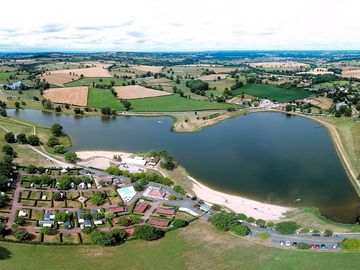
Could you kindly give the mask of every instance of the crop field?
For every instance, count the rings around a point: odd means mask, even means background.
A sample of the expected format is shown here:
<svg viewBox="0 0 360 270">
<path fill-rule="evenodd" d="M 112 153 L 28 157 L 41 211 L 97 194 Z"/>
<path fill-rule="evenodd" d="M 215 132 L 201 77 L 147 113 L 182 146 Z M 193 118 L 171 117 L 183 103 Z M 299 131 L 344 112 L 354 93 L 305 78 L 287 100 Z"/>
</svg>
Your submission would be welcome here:
<svg viewBox="0 0 360 270">
<path fill-rule="evenodd" d="M 356 78 L 360 78 L 360 70 L 358 67 L 357 69 L 353 68 L 354 69 L 347 69 L 342 71 L 341 76 L 343 77 L 352 78 L 350 77 Z"/>
<path fill-rule="evenodd" d="M 219 79 L 224 79 L 229 75 L 227 74 L 209 74 L 211 75 L 202 76 L 198 78 L 198 79 L 206 81 L 218 80 L 219 76 L 221 78 Z"/>
<path fill-rule="evenodd" d="M 136 99 L 131 99 L 131 111 L 138 112 L 162 112 L 183 111 L 219 109 L 226 109 L 230 107 L 234 107 L 234 105 L 204 101 L 198 101 L 181 97 L 176 95 L 171 95 L 167 96 Z M 92 108 L 97 108 L 110 107 L 110 108 L 122 111 L 124 108 L 120 101 L 116 98 L 113 95 L 109 89 L 89 89 L 88 106 Z"/>
<path fill-rule="evenodd" d="M 130 68 L 135 70 L 147 72 L 149 71 L 155 73 L 156 73 L 160 72 L 163 68 L 163 66 L 158 66 L 142 65 L 132 65 L 134 66 L 130 66 Z"/>
<path fill-rule="evenodd" d="M 171 80 L 166 78 L 156 78 L 158 79 L 153 79 L 147 80 L 145 81 L 146 85 L 156 86 L 160 85 L 164 87 L 170 87 L 175 83 Z"/>
<path fill-rule="evenodd" d="M 309 103 L 311 103 L 313 105 L 319 106 L 321 108 L 327 110 L 330 108 L 333 103 L 333 100 L 329 98 L 320 96 L 319 97 L 315 97 L 309 98 Z"/>
<path fill-rule="evenodd" d="M 95 65 L 95 63 L 92 63 L 93 66 L 89 66 L 88 68 L 72 69 L 57 70 L 51 71 L 46 72 L 39 76 L 40 79 L 44 79 L 49 83 L 55 85 L 63 86 L 66 82 L 70 82 L 74 80 L 79 79 L 82 74 L 85 77 L 112 77 L 112 75 L 108 72 L 107 67 L 110 65 L 106 64 L 103 64 Z"/>
<path fill-rule="evenodd" d="M 267 99 L 274 100 L 278 102 L 287 102 L 308 97 L 312 94 L 306 91 L 294 89 L 287 89 L 268 84 L 248 84 L 234 91 L 238 96 L 243 92 L 248 95 Z"/>
<path fill-rule="evenodd" d="M 64 83 L 64 86 L 70 87 L 71 86 L 92 86 L 94 82 L 94 84 L 101 84 L 110 85 L 112 81 L 116 83 L 114 84 L 119 86 L 125 84 L 123 83 L 127 83 L 124 80 L 115 78 L 113 77 L 108 77 L 98 78 L 86 77 L 88 78 L 84 78 L 73 81 L 72 82 Z"/>
<path fill-rule="evenodd" d="M 325 68 L 315 68 L 315 69 L 305 72 L 300 72 L 297 74 L 305 74 L 318 75 L 329 74 L 333 74 L 333 72 L 329 71 Z"/>
<path fill-rule="evenodd" d="M 145 269 L 149 270 L 168 269 L 180 270 L 185 269 L 229 269 L 264 269 L 268 270 L 277 269 L 301 269 L 312 270 L 325 269 L 329 270 L 346 269 L 350 270 L 357 269 L 360 263 L 360 257 L 358 252 L 337 252 L 315 251 L 309 250 L 305 251 L 290 249 L 268 247 L 262 244 L 263 240 L 250 241 L 240 237 L 217 231 L 208 224 L 196 221 L 188 227 L 169 232 L 164 238 L 157 241 L 149 242 L 137 240 L 128 242 L 122 245 L 114 247 L 102 247 L 89 245 L 83 246 L 54 246 L 34 245 L 0 242 L 0 265 L 2 269 L 11 270 L 34 270 L 43 269 L 52 270 L 59 269 L 59 265 L 68 270 L 79 269 L 95 270 L 99 269 L 99 265 L 105 265 L 108 270 L 119 269 L 119 264 L 129 269 Z"/>
<path fill-rule="evenodd" d="M 49 62 L 49 63 L 39 65 L 37 69 L 41 70 L 43 69 L 48 71 L 57 70 L 74 69 L 78 69 L 82 67 L 82 65 L 81 63 L 63 62 L 57 62 L 53 63 Z"/>
<path fill-rule="evenodd" d="M 344 80 L 340 80 L 338 81 L 328 82 L 316 84 L 315 87 L 319 89 L 324 89 L 333 87 L 338 85 L 339 86 L 345 86 L 349 84 L 349 82 Z"/>
<path fill-rule="evenodd" d="M 9 78 L 11 76 L 15 76 L 16 74 L 16 72 L 0 72 L 0 82 L 6 82 Z"/>
<path fill-rule="evenodd" d="M 117 93 L 118 94 L 118 98 L 127 99 L 134 99 L 143 98 L 154 97 L 170 95 L 173 94 L 165 91 L 162 91 L 146 88 L 142 86 L 136 85 L 130 85 L 128 86 L 120 86 L 114 87 L 114 89 Z"/>
<path fill-rule="evenodd" d="M 86 106 L 87 104 L 88 91 L 88 87 L 66 87 L 64 88 L 51 88 L 47 90 L 46 89 L 43 93 L 44 98 L 49 99 L 53 102 L 56 103 L 67 104 L 81 106 Z"/>
<path fill-rule="evenodd" d="M 271 69 L 275 69 L 280 70 L 278 69 L 289 70 L 294 70 L 302 68 L 305 68 L 309 66 L 308 64 L 297 62 L 260 62 L 256 63 L 252 63 L 248 64 L 252 67 L 257 68 Z"/>
</svg>

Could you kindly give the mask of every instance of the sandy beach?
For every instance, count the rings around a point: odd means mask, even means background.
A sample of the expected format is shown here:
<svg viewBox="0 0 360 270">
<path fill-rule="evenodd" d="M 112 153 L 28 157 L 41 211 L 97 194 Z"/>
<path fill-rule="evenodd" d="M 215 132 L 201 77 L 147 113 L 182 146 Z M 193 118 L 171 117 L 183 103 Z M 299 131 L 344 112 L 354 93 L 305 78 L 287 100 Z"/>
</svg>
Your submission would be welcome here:
<svg viewBox="0 0 360 270">
<path fill-rule="evenodd" d="M 254 217 L 255 219 L 274 220 L 278 220 L 282 218 L 284 213 L 294 210 L 294 208 L 268 204 L 234 195 L 227 194 L 219 191 L 214 190 L 202 184 L 192 177 L 188 176 L 191 181 L 193 181 L 193 190 L 197 196 L 199 198 L 209 203 L 222 205 L 237 213 L 243 213 L 248 216 Z"/>
<path fill-rule="evenodd" d="M 78 163 L 79 165 L 96 168 L 101 169 L 106 169 L 112 165 L 110 164 L 117 163 L 119 162 L 117 161 L 116 161 L 112 158 L 116 155 L 121 157 L 121 159 L 129 158 L 129 157 L 134 154 L 130 153 L 129 153 L 114 151 L 77 151 L 76 153 L 78 157 L 80 160 Z"/>
</svg>

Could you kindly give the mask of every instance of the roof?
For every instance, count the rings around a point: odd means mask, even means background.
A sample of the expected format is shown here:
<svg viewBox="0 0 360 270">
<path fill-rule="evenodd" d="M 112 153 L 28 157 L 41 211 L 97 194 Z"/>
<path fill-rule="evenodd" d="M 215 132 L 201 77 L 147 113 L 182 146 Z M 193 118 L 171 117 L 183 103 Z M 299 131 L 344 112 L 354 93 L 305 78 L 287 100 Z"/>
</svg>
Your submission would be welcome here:
<svg viewBox="0 0 360 270">
<path fill-rule="evenodd" d="M 160 219 L 150 219 L 149 222 L 150 225 L 162 227 L 168 227 L 170 223 L 170 220 Z"/>
<path fill-rule="evenodd" d="M 101 182 L 106 183 L 112 183 L 113 181 L 112 177 L 110 176 L 106 176 L 102 177 L 95 177 L 95 182 L 98 186 Z"/>
<path fill-rule="evenodd" d="M 200 207 L 201 210 L 206 211 L 204 212 L 210 211 L 211 208 L 207 205 L 205 204 L 201 204 Z"/>
<path fill-rule="evenodd" d="M 155 188 L 151 188 L 151 189 L 148 193 L 147 195 L 151 197 L 164 198 L 166 194 L 162 189 Z"/>
<path fill-rule="evenodd" d="M 44 220 L 50 220 L 50 217 L 51 215 L 49 211 L 45 211 L 44 214 Z"/>
<path fill-rule="evenodd" d="M 91 226 L 91 220 L 87 219 L 88 220 L 84 220 L 84 226 Z"/>
<path fill-rule="evenodd" d="M 149 162 L 149 163 L 154 164 L 156 165 L 160 160 L 161 159 L 160 156 L 156 156 L 152 158 L 151 158 Z"/>
<path fill-rule="evenodd" d="M 40 225 L 52 225 L 50 226 L 54 225 L 54 221 L 46 220 L 41 220 L 37 223 Z"/>
<path fill-rule="evenodd" d="M 156 210 L 157 213 L 161 215 L 173 215 L 175 214 L 175 210 L 174 208 L 158 207 Z"/>
<path fill-rule="evenodd" d="M 134 209 L 135 212 L 142 213 L 146 210 L 149 205 L 148 203 L 144 202 L 141 202 L 137 203 L 137 204 Z"/>
<path fill-rule="evenodd" d="M 125 233 L 129 236 L 133 236 L 135 232 L 135 227 L 127 227 L 129 228 L 124 228 Z"/>
<path fill-rule="evenodd" d="M 77 213 L 77 217 L 80 218 L 81 215 L 84 214 L 84 211 L 80 209 L 75 213 Z"/>
<path fill-rule="evenodd" d="M 127 159 L 123 159 L 121 163 L 124 164 L 128 164 L 137 165 L 144 166 L 146 164 L 146 160 L 142 159 L 132 158 L 125 158 Z"/>
<path fill-rule="evenodd" d="M 108 209 L 111 211 L 109 212 L 116 213 L 125 212 L 125 208 L 123 207 L 112 207 Z"/>
</svg>

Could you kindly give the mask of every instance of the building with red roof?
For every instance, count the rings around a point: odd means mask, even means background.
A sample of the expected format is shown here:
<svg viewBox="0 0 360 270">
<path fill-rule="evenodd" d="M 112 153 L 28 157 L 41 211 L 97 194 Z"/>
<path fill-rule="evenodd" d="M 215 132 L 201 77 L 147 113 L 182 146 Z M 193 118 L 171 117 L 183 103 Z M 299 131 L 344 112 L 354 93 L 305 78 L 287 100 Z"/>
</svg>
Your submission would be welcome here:
<svg viewBox="0 0 360 270">
<path fill-rule="evenodd" d="M 156 210 L 157 214 L 162 215 L 166 215 L 170 216 L 175 214 L 175 212 L 176 212 L 174 208 L 168 207 L 158 207 Z"/>
<path fill-rule="evenodd" d="M 150 225 L 160 227 L 168 227 L 170 223 L 170 220 L 160 219 L 150 219 L 149 222 Z"/>
</svg>

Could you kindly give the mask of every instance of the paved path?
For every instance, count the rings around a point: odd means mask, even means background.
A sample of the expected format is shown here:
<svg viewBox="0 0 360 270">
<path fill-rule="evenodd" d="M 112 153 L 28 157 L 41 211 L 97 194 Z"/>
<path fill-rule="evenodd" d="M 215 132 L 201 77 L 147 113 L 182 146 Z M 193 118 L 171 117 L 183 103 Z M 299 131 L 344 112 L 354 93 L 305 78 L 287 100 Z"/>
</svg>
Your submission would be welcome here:
<svg viewBox="0 0 360 270">
<path fill-rule="evenodd" d="M 159 205 L 161 203 L 157 201 L 155 203 L 154 201 L 151 205 L 151 206 L 145 213 L 141 219 L 142 219 L 144 223 L 149 219 L 151 215 Z"/>
</svg>

